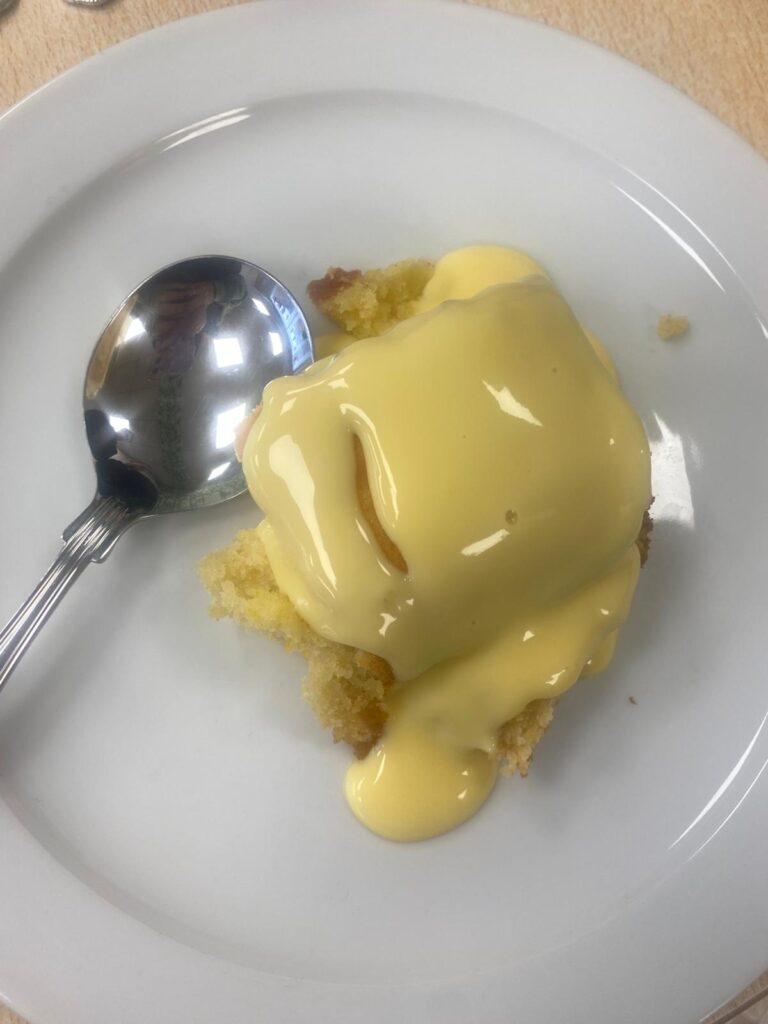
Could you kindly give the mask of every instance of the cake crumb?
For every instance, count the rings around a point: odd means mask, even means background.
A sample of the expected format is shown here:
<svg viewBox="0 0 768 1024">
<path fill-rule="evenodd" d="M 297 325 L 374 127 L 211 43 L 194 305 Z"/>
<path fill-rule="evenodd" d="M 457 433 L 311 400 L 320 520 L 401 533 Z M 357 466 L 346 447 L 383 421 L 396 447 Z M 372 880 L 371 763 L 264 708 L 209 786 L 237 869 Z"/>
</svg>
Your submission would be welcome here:
<svg viewBox="0 0 768 1024">
<path fill-rule="evenodd" d="M 415 304 L 434 272 L 434 263 L 419 259 L 405 259 L 382 269 L 365 271 L 355 270 L 348 271 L 337 267 L 329 268 L 324 277 L 309 283 L 308 294 L 314 304 L 347 334 L 359 339 L 380 335 L 413 314 Z"/>
<path fill-rule="evenodd" d="M 637 700 L 632 696 L 630 695 L 628 699 L 631 704 L 636 705 L 638 704 Z"/>
<path fill-rule="evenodd" d="M 657 336 L 663 340 L 669 340 L 683 335 L 689 331 L 690 323 L 688 316 L 668 313 L 660 316 L 657 326 Z"/>
</svg>

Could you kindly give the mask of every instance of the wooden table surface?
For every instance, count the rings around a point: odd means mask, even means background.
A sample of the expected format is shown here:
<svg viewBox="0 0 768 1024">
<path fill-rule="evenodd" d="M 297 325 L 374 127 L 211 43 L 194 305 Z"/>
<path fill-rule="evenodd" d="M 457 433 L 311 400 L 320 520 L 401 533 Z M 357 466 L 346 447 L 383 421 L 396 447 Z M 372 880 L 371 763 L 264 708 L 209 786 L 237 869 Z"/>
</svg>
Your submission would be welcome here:
<svg viewBox="0 0 768 1024">
<path fill-rule="evenodd" d="M 768 157 L 768 0 L 469 0 L 488 6 L 533 17 L 612 49 L 683 90 L 747 138 L 755 148 Z M 52 77 L 102 49 L 142 31 L 179 18 L 233 4 L 239 0 L 115 0 L 108 6 L 96 9 L 74 8 L 59 0 L 16 0 L 15 6 L 0 18 L 0 112 Z M 721 1011 L 716 1019 L 723 1024 L 768 1024 L 768 997 L 745 1009 L 745 1002 L 768 986 L 768 972 L 734 1003 L 743 1010 Z M 20 1018 L 0 1005 L 0 1024 L 25 1024 Z M 57 1024 L 51 1020 L 34 1024 Z"/>
</svg>

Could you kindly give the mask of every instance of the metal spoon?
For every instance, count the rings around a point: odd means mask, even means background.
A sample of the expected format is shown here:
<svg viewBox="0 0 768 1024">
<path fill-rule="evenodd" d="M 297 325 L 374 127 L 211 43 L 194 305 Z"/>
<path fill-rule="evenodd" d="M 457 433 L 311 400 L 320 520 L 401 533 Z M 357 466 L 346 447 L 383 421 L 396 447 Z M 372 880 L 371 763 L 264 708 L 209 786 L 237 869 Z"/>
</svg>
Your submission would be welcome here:
<svg viewBox="0 0 768 1024">
<path fill-rule="evenodd" d="M 27 601 L 0 633 L 0 690 L 24 652 L 69 587 L 91 561 L 102 562 L 128 527 L 142 518 L 215 505 L 242 493 L 247 487 L 234 447 L 236 428 L 261 400 L 263 388 L 274 377 L 298 372 L 313 361 L 312 337 L 299 304 L 279 281 L 254 264 L 219 256 L 206 256 L 168 266 L 141 284 L 113 315 L 95 346 L 86 373 L 83 402 L 86 432 L 96 471 L 96 495 L 88 507 L 64 532 L 61 552 Z"/>
</svg>

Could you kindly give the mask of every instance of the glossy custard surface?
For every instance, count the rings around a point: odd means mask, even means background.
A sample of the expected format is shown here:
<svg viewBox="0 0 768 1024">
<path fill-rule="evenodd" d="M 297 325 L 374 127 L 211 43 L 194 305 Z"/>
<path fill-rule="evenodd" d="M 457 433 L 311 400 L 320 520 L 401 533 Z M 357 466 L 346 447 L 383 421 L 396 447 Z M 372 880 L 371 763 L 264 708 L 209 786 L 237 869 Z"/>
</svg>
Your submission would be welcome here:
<svg viewBox="0 0 768 1024">
<path fill-rule="evenodd" d="M 384 737 L 368 757 L 349 768 L 345 789 L 352 810 L 369 828 L 391 839 L 411 840 L 441 833 L 470 816 L 484 802 L 495 781 L 494 741 L 498 728 L 534 699 L 558 695 L 586 671 L 604 668 L 630 605 L 640 565 L 635 542 L 650 495 L 649 449 L 641 423 L 623 395 L 604 349 L 588 337 L 541 268 L 527 255 L 492 245 L 456 251 L 439 261 L 413 316 L 379 338 L 358 341 L 296 378 L 276 379 L 265 389 L 263 409 L 246 441 L 243 462 L 250 489 L 267 516 L 260 530 L 277 582 L 306 621 L 321 635 L 386 658 L 397 678 Z M 376 520 L 402 557 L 388 559 L 361 507 L 354 444 L 360 444 Z"/>
</svg>

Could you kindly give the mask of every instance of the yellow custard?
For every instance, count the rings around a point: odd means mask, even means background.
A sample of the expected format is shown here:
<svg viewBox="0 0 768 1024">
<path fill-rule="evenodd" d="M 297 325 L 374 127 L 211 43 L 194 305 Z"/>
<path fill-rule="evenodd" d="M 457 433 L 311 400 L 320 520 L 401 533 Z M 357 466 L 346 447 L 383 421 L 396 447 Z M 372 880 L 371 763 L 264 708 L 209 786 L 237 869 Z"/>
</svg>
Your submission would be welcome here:
<svg viewBox="0 0 768 1024">
<path fill-rule="evenodd" d="M 242 461 L 252 494 L 267 516 L 259 529 L 277 582 L 303 618 L 321 635 L 384 657 L 396 675 L 385 733 L 374 751 L 349 769 L 345 794 L 355 814 L 372 830 L 393 840 L 415 840 L 445 832 L 473 814 L 489 795 L 495 779 L 494 741 L 499 727 L 537 698 L 557 696 L 583 674 L 600 670 L 610 660 L 618 628 L 627 615 L 640 567 L 635 541 L 651 495 L 648 447 L 641 423 L 623 396 L 606 353 L 584 332 L 544 272 L 529 256 L 500 246 L 461 249 L 440 260 L 411 317 L 381 337 L 357 342 L 298 377 L 275 380 L 265 389 L 263 408 L 246 442 Z M 399 567 L 387 559 L 359 505 L 353 439 L 361 444 L 373 506 L 382 528 L 402 555 Z"/>
</svg>

